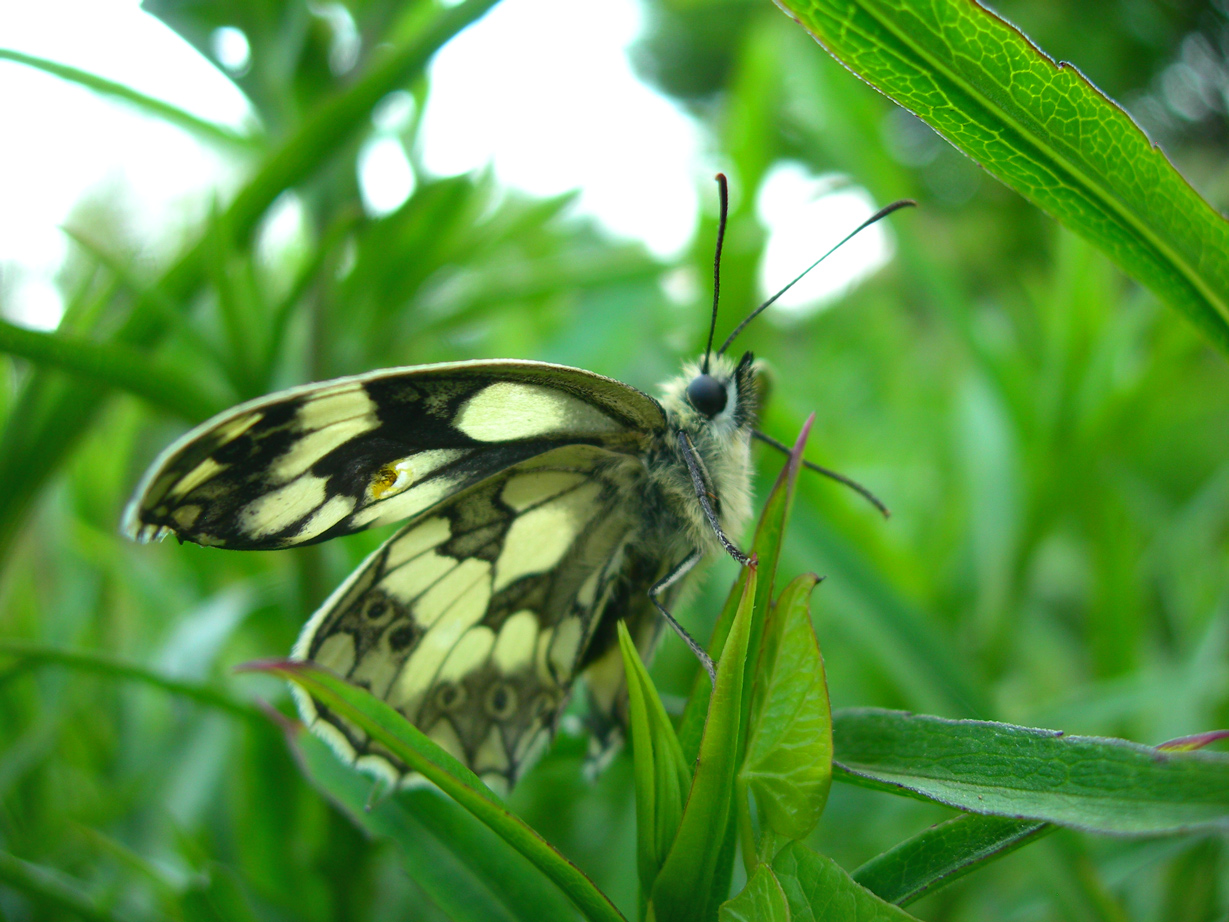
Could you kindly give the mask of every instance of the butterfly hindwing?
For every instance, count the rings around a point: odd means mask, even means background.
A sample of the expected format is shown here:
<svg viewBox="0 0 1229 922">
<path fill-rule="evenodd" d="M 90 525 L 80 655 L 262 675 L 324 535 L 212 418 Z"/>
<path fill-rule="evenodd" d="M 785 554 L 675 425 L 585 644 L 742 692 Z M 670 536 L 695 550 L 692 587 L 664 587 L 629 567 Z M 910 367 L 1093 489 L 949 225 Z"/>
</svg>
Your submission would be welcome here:
<svg viewBox="0 0 1229 922">
<path fill-rule="evenodd" d="M 297 388 L 244 404 L 186 434 L 155 462 L 125 515 L 125 530 L 146 541 L 169 533 L 196 543 L 239 549 L 267 549 L 310 543 L 410 517 L 496 473 L 565 444 L 586 443 L 629 454 L 643 449 L 645 435 L 665 426 L 661 408 L 655 401 L 627 385 L 586 371 L 536 362 L 507 360 L 451 363 L 386 370 Z"/>
<path fill-rule="evenodd" d="M 296 646 L 295 656 L 322 664 L 388 702 L 416 726 L 494 786 L 509 787 L 547 741 L 608 604 L 621 590 L 624 557 L 639 523 L 629 509 L 639 462 L 607 449 L 584 445 L 560 448 L 499 473 L 419 514 L 366 561 L 309 622 Z M 408 770 L 348 723 L 300 695 L 304 716 L 352 760 L 401 782 Z"/>
</svg>

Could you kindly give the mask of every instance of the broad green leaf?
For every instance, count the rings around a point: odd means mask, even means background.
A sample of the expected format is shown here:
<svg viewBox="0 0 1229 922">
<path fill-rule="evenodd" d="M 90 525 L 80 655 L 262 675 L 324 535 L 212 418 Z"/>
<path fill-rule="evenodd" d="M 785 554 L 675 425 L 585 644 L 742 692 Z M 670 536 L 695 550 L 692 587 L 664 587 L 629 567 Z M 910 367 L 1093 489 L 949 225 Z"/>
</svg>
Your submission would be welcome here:
<svg viewBox="0 0 1229 922">
<path fill-rule="evenodd" d="M 495 832 L 558 886 L 588 919 L 613 921 L 624 918 L 588 878 L 520 819 L 509 812 L 495 795 L 465 766 L 430 740 L 389 705 L 326 670 L 307 662 L 286 660 L 251 664 L 246 669 L 271 673 L 293 682 L 319 702 L 358 727 L 383 746 L 395 757 L 433 783 Z"/>
<path fill-rule="evenodd" d="M 716 681 L 699 750 L 697 767 L 677 835 L 652 890 L 648 917 L 673 922 L 710 919 L 726 895 L 714 896 L 725 875 L 718 871 L 730 820 L 740 735 L 741 707 L 749 636 L 753 621 L 757 582 L 756 566 L 747 566 L 748 573 L 742 598 L 719 659 Z"/>
<path fill-rule="evenodd" d="M 772 868 L 786 896 L 793 922 L 900 922 L 915 918 L 902 910 L 884 901 L 858 884 L 834 861 L 811 850 L 796 841 L 785 847 L 774 860 Z"/>
<path fill-rule="evenodd" d="M 429 897 L 449 918 L 463 922 L 485 922 L 489 920 L 562 921 L 576 918 L 570 903 L 521 855 L 454 802 L 429 789 L 406 790 L 378 800 L 372 801 L 372 779 L 343 764 L 323 741 L 294 721 L 287 728 L 287 736 L 309 781 L 369 834 L 395 842 L 404 856 L 403 866 Z"/>
<path fill-rule="evenodd" d="M 624 623 L 619 621 L 618 634 L 628 688 L 630 724 L 636 790 L 638 866 L 642 897 L 646 900 L 677 833 L 691 783 L 691 775 L 672 725 Z"/>
<path fill-rule="evenodd" d="M 822 657 L 810 619 L 809 596 L 819 579 L 812 574 L 797 577 L 783 591 L 768 620 L 758 675 L 754 716 L 740 778 L 755 797 L 762 823 L 788 840 L 802 839 L 815 828 L 823 811 L 831 783 L 832 763 L 832 734 L 831 715 Z"/>
<path fill-rule="evenodd" d="M 791 917 L 788 903 L 780 884 L 767 864 L 760 864 L 740 893 L 719 907 L 718 922 L 790 922 Z"/>
<path fill-rule="evenodd" d="M 1209 828 L 1229 828 L 1229 754 L 1204 752 L 1168 752 L 1122 740 L 1062 736 L 1061 732 L 979 721 L 946 719 L 877 709 L 850 709 L 834 714 L 836 778 L 918 796 L 977 813 L 1025 818 L 1104 833 L 1149 835 Z"/>
<path fill-rule="evenodd" d="M 927 122 L 952 144 L 1022 195 L 1103 249 L 1121 267 L 1194 322 L 1220 348 L 1229 352 L 1229 225 L 1189 185 L 1123 110 L 1096 89 L 1074 66 L 1055 63 L 1018 30 L 978 4 L 962 0 L 777 0 L 824 48 L 862 79 Z"/>
<path fill-rule="evenodd" d="M 886 901 L 902 906 L 953 882 L 973 870 L 1043 836 L 1057 827 L 1041 822 L 975 814 L 964 814 L 934 826 L 875 857 L 852 872 L 855 881 Z"/>
</svg>

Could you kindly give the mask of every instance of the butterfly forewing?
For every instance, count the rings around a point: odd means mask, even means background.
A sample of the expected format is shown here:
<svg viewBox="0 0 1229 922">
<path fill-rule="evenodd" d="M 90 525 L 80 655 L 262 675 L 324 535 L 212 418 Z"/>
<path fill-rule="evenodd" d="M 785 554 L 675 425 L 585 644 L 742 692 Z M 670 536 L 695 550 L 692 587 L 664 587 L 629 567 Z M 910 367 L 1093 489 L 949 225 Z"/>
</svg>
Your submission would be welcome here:
<svg viewBox="0 0 1229 922">
<path fill-rule="evenodd" d="M 639 461 L 597 446 L 570 446 L 524 462 L 422 512 L 376 552 L 309 622 L 296 646 L 295 655 L 322 664 L 387 701 L 417 727 L 495 787 L 508 788 L 547 742 L 607 605 L 623 588 L 623 561 L 639 523 L 628 507 L 639 475 Z M 402 782 L 408 770 L 351 725 L 301 696 L 305 716 L 349 758 Z"/>
<path fill-rule="evenodd" d="M 617 381 L 577 369 L 526 361 L 477 362 L 392 369 L 298 388 L 244 404 L 189 433 L 157 459 L 125 515 L 126 530 L 144 541 L 172 533 L 182 540 L 227 548 L 264 549 L 312 543 L 377 525 L 404 520 L 498 472 L 565 444 L 586 443 L 629 454 L 642 450 L 646 435 L 664 428 L 663 411 L 653 399 Z"/>
</svg>

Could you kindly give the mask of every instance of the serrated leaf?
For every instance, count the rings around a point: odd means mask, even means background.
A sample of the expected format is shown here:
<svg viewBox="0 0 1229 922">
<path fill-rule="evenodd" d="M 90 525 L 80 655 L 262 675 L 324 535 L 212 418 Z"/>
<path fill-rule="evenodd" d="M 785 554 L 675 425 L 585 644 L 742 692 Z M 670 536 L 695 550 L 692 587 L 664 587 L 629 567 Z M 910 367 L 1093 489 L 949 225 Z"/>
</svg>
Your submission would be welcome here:
<svg viewBox="0 0 1229 922">
<path fill-rule="evenodd" d="M 903 906 L 959 879 L 969 872 L 1036 840 L 1057 827 L 1041 822 L 968 813 L 936 825 L 868 861 L 851 873 L 855 881 L 886 901 Z"/>
<path fill-rule="evenodd" d="M 636 791 L 638 866 L 642 894 L 647 897 L 677 833 L 691 784 L 691 775 L 672 725 L 624 623 L 618 624 L 618 634 L 628 688 L 630 725 Z"/>
<path fill-rule="evenodd" d="M 250 664 L 245 669 L 271 673 L 296 684 L 320 703 L 364 731 L 404 764 L 425 777 L 491 829 L 556 884 L 588 919 L 625 922 L 621 914 L 584 874 L 520 819 L 509 812 L 494 794 L 469 769 L 419 731 L 388 704 L 326 670 L 309 662 L 287 660 Z"/>
<path fill-rule="evenodd" d="M 681 922 L 711 919 L 724 896 L 714 897 L 724 875 L 718 871 L 729 827 L 740 736 L 741 712 L 748 641 L 753 621 L 757 582 L 755 564 L 747 566 L 748 573 L 740 603 L 718 663 L 716 681 L 699 750 L 697 767 L 677 835 L 652 889 L 649 911 L 651 918 Z M 726 895 L 729 884 L 724 881 Z"/>
<path fill-rule="evenodd" d="M 791 917 L 784 891 L 770 868 L 765 864 L 760 864 L 741 892 L 719 908 L 718 917 L 719 922 L 790 922 Z"/>
<path fill-rule="evenodd" d="M 757 680 L 757 700 L 745 759 L 739 776 L 755 797 L 762 823 L 788 840 L 802 839 L 815 828 L 824 809 L 832 778 L 832 723 L 822 657 L 810 619 L 809 596 L 819 578 L 809 574 L 796 578 L 783 591 L 769 618 Z"/>
<path fill-rule="evenodd" d="M 1123 740 L 1064 736 L 1060 732 L 983 721 L 953 720 L 878 709 L 849 709 L 834 714 L 835 778 L 934 800 L 972 812 L 1026 818 L 1102 833 L 1150 835 L 1210 828 L 1229 828 L 1229 754 L 1206 752 L 1167 752 Z"/>
<path fill-rule="evenodd" d="M 915 918 L 903 910 L 884 901 L 858 884 L 835 862 L 795 842 L 785 847 L 773 861 L 773 870 L 786 896 L 793 922 L 902 922 Z"/>
<path fill-rule="evenodd" d="M 1131 118 L 1070 65 L 1055 63 L 1017 29 L 978 4 L 967 0 L 776 0 L 838 60 L 885 95 L 911 111 L 993 175 L 1105 251 L 1121 267 L 1183 313 L 1224 351 L 1229 351 L 1229 224 L 1200 197 Z"/>
</svg>

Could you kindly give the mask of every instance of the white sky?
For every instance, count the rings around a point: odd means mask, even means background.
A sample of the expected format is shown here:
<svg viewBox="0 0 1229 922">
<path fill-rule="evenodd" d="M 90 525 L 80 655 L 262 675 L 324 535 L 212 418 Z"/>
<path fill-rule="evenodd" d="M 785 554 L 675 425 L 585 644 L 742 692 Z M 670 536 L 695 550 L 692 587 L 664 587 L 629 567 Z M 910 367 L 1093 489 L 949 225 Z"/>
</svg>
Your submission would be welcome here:
<svg viewBox="0 0 1229 922">
<path fill-rule="evenodd" d="M 618 236 L 642 240 L 653 252 L 667 258 L 682 254 L 695 230 L 697 190 L 711 183 L 717 165 L 705 152 L 702 131 L 681 110 L 640 83 L 631 72 L 624 52 L 642 24 L 638 0 L 611 0 L 579 6 L 572 0 L 506 0 L 443 50 L 432 65 L 433 91 L 424 117 L 422 163 L 432 174 L 449 175 L 492 164 L 500 181 L 540 196 L 581 189 L 579 207 Z M 0 121 L 9 133 L 0 148 L 0 259 L 20 267 L 6 282 L 5 315 L 32 326 L 54 327 L 62 304 L 52 278 L 68 247 L 59 227 L 83 192 L 103 182 L 123 189 L 139 235 L 152 252 L 208 207 L 210 191 L 230 188 L 239 178 L 221 157 L 181 131 L 25 66 L 0 61 Z M 224 74 L 131 0 L 0 1 L 0 46 L 54 59 L 105 76 L 222 124 L 240 127 L 252 116 L 245 99 Z M 782 165 L 762 188 L 757 211 L 771 231 L 762 277 L 766 293 L 776 290 L 872 211 L 866 193 L 848 188 L 831 193 L 831 181 L 810 177 L 798 166 Z M 393 133 L 409 114 L 404 100 L 393 99 L 376 118 L 376 132 L 359 159 L 366 207 L 377 213 L 394 209 L 412 191 L 416 179 Z M 875 227 L 782 299 L 782 308 L 814 308 L 881 264 L 888 256 L 886 236 Z M 230 31 L 215 37 L 216 49 L 242 61 L 243 36 Z"/>
</svg>

